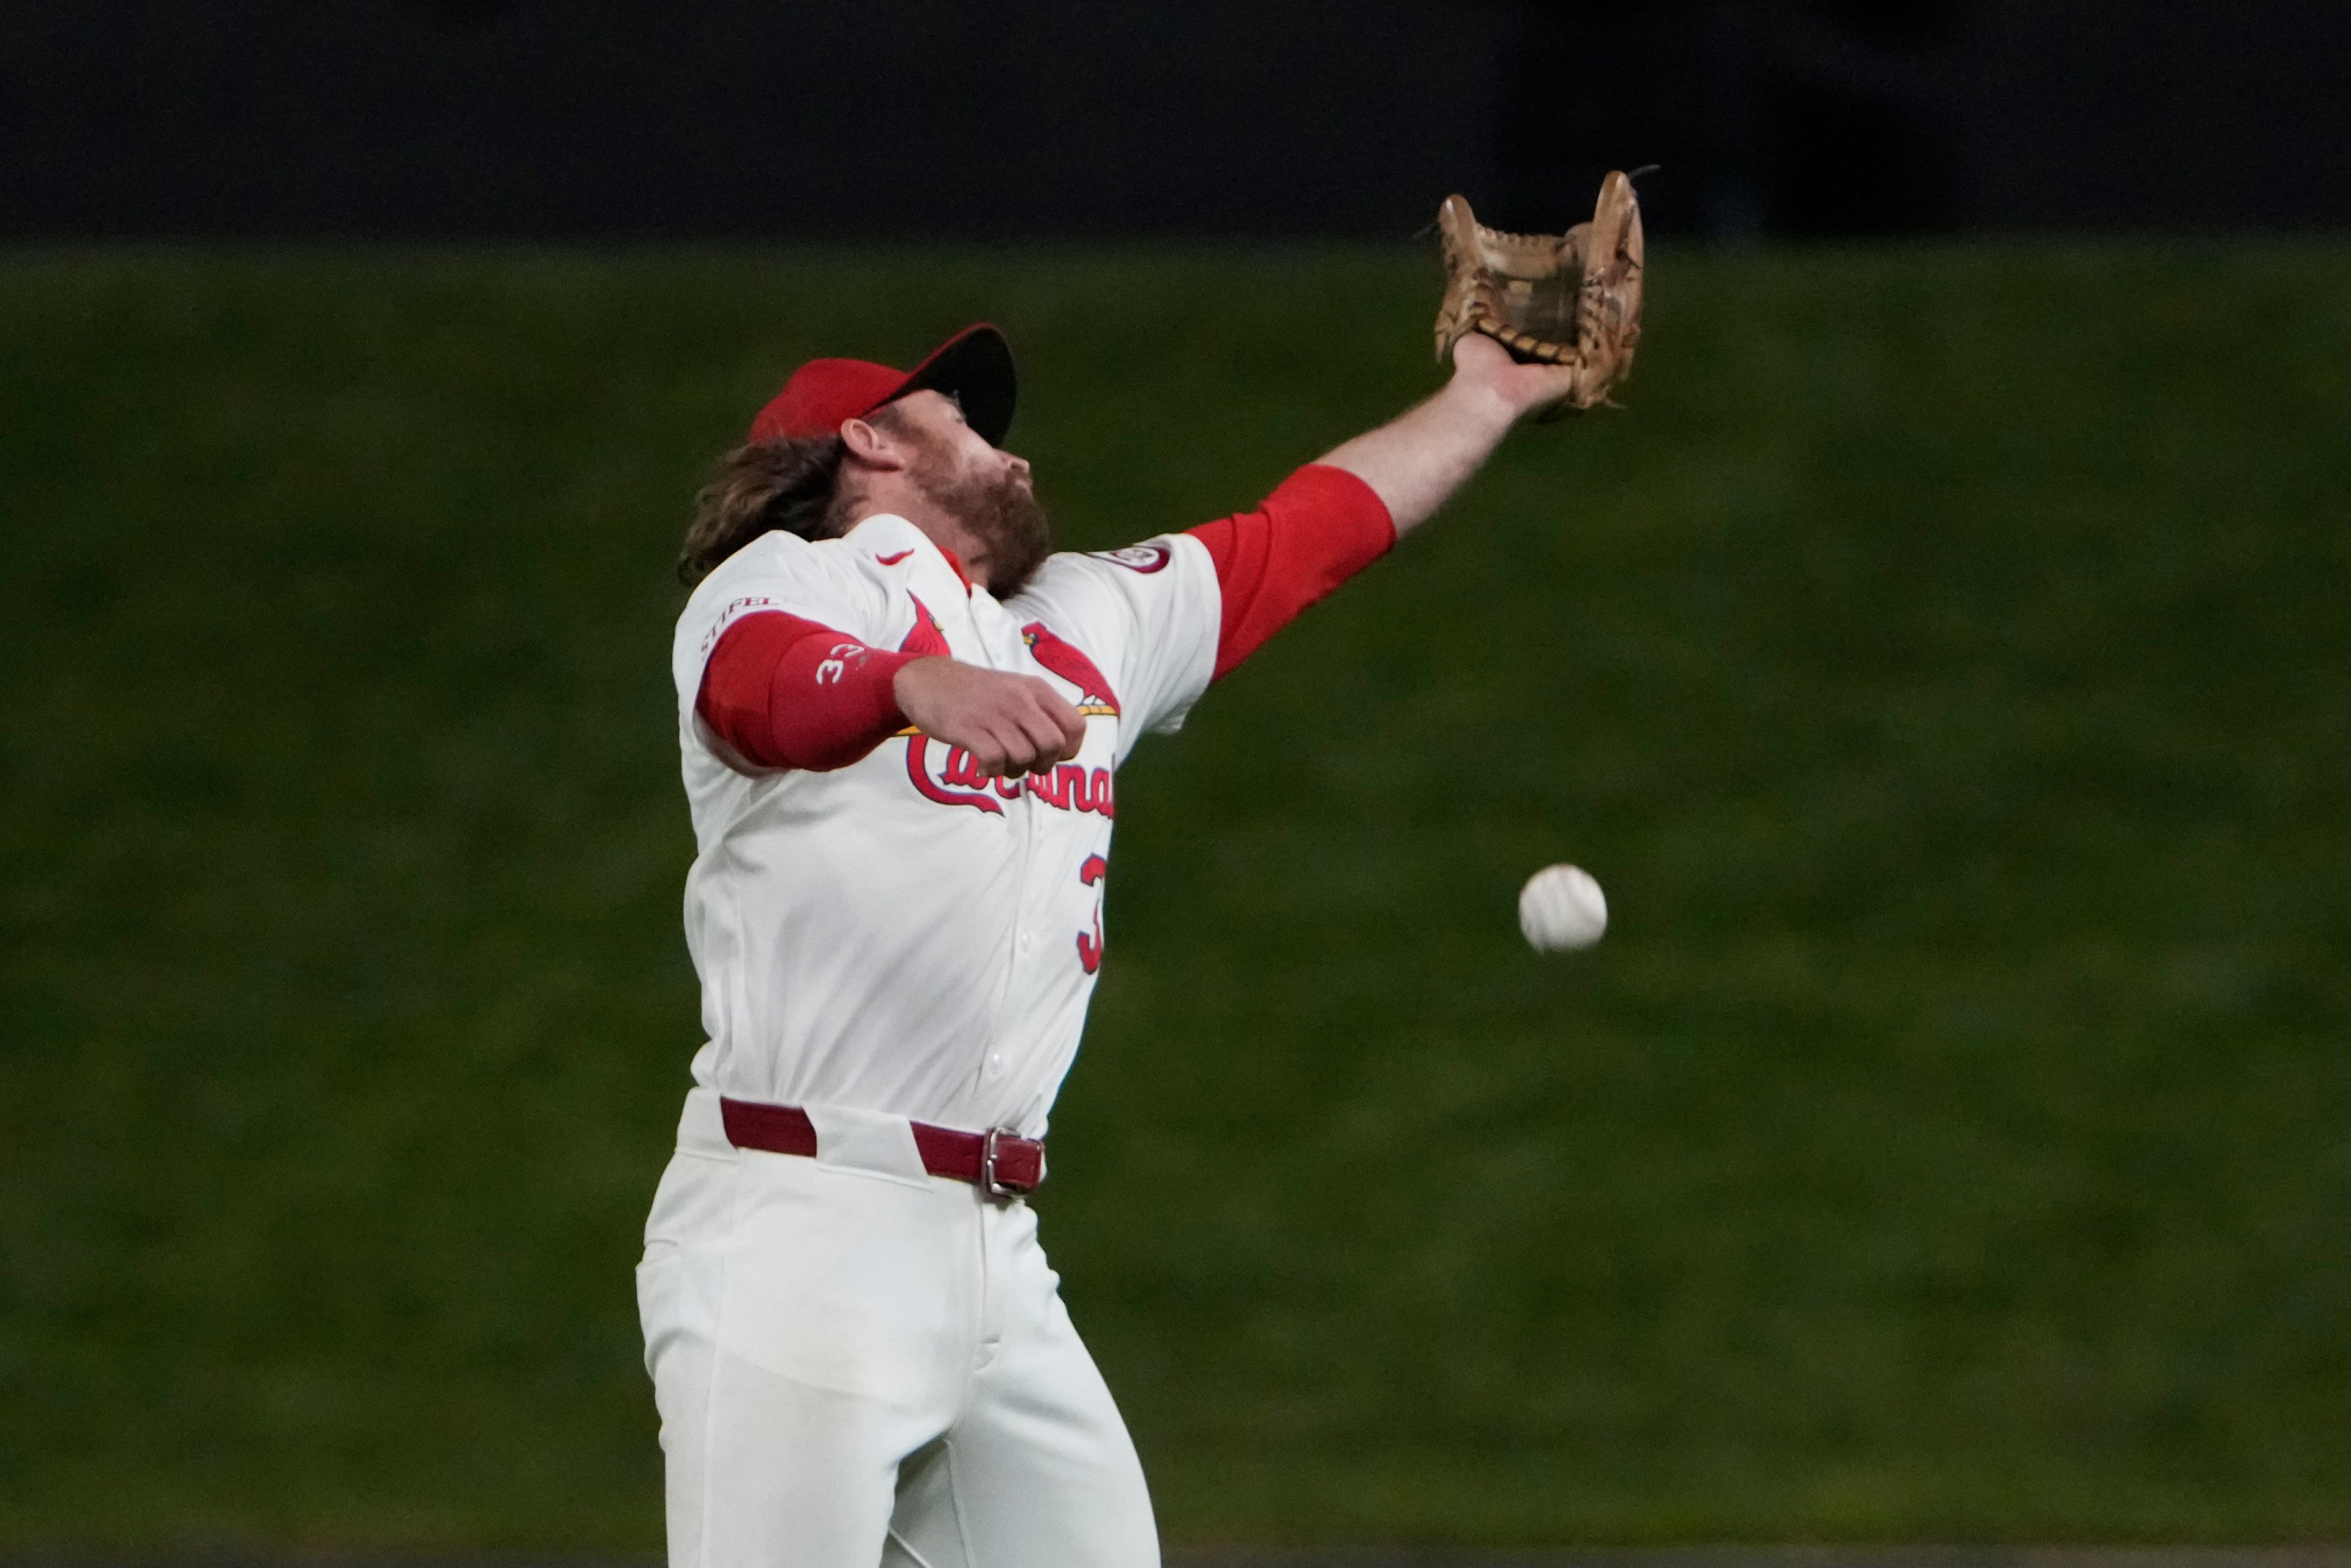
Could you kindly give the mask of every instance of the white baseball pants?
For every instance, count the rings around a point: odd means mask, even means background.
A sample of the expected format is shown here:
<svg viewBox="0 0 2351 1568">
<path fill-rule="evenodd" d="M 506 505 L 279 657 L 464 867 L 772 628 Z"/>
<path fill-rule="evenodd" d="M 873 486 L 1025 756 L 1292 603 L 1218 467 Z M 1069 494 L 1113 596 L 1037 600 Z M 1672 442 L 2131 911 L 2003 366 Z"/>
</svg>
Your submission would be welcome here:
<svg viewBox="0 0 2351 1568">
<path fill-rule="evenodd" d="M 1139 1460 L 1106 1386 L 1071 1323 L 1025 1201 L 988 1199 L 971 1185 L 924 1172 L 904 1119 L 809 1106 L 820 1140 L 815 1158 L 736 1149 L 724 1137 L 716 1094 L 694 1091 L 649 1220 L 637 1291 L 665 1455 L 669 1568 L 1157 1568 L 1156 1533 Z"/>
</svg>

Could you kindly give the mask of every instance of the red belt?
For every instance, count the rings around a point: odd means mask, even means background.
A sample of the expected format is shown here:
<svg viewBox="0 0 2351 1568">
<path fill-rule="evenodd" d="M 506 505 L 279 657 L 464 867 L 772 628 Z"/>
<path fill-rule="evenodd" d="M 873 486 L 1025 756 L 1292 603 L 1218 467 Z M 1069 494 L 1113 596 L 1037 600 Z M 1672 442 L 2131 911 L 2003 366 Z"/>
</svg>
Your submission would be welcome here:
<svg viewBox="0 0 2351 1568">
<path fill-rule="evenodd" d="M 1036 1189 L 1046 1175 L 1045 1145 L 998 1128 L 977 1134 L 910 1121 L 914 1141 L 928 1173 L 972 1183 L 993 1197 L 1023 1196 Z M 805 1156 L 818 1154 L 818 1137 L 810 1117 L 801 1108 L 721 1098 L 723 1124 L 729 1142 L 737 1147 Z"/>
</svg>

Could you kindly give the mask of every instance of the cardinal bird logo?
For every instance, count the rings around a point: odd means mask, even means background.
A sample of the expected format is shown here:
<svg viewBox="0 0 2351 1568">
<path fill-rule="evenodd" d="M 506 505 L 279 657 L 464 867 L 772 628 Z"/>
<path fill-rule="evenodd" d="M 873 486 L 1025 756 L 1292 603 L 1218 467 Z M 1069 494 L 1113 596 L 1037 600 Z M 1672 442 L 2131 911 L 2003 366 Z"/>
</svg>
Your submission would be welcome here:
<svg viewBox="0 0 2351 1568">
<path fill-rule="evenodd" d="M 915 612 L 915 622 L 900 646 L 899 652 L 925 655 L 949 656 L 951 653 L 946 638 L 932 613 L 919 598 L 908 593 Z"/>
<path fill-rule="evenodd" d="M 1084 716 L 1117 716 L 1121 711 L 1113 691 L 1092 661 L 1086 654 L 1040 622 L 1029 622 L 1022 628 L 1022 636 L 1034 659 L 1047 670 L 1079 689 L 1081 696 L 1076 708 Z"/>
</svg>

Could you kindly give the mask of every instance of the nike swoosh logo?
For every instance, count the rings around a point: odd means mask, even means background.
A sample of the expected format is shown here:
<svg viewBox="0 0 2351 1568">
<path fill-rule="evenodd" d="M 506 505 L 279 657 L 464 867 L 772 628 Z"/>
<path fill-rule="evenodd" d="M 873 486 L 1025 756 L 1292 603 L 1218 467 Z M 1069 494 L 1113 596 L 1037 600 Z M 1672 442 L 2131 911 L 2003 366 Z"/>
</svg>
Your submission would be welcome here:
<svg viewBox="0 0 2351 1568">
<path fill-rule="evenodd" d="M 906 559 L 914 552 L 909 549 L 893 554 L 884 556 L 879 555 L 875 558 L 878 563 L 886 566 L 893 565 Z"/>
</svg>

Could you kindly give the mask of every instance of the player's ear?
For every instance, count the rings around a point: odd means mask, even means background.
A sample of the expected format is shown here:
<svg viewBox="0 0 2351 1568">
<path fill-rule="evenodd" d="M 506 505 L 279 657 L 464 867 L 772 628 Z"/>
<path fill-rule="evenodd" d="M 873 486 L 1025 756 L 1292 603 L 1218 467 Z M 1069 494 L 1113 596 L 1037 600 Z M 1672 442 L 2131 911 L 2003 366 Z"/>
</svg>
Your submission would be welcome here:
<svg viewBox="0 0 2351 1568">
<path fill-rule="evenodd" d="M 865 466 L 891 470 L 903 469 L 908 465 L 908 455 L 901 444 L 893 440 L 891 435 L 862 418 L 852 418 L 841 423 L 840 434 L 850 456 Z"/>
</svg>

